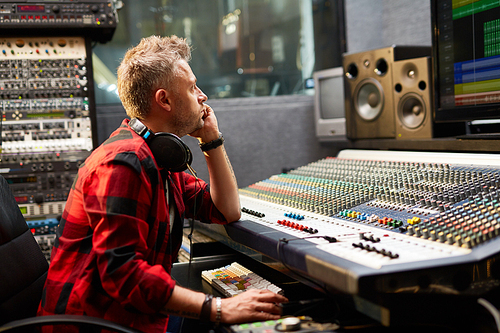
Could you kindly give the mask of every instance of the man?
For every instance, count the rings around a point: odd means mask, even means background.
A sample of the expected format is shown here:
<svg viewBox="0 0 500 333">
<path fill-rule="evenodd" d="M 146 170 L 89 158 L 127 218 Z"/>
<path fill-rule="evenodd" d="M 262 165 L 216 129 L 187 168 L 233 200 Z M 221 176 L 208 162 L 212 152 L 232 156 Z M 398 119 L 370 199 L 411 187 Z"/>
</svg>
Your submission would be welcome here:
<svg viewBox="0 0 500 333">
<path fill-rule="evenodd" d="M 137 119 L 153 133 L 166 132 L 181 137 L 187 134 L 198 138 L 205 154 L 210 177 L 210 187 L 204 182 L 184 172 L 171 172 L 159 166 L 145 138 L 132 129 L 127 118 L 102 146 L 97 148 L 81 167 L 70 194 L 61 220 L 38 315 L 65 313 L 100 317 L 147 332 L 165 332 L 168 314 L 228 323 L 274 319 L 279 318 L 280 308 L 277 304 L 288 301 L 284 297 L 265 291 L 250 290 L 237 297 L 214 301 L 206 295 L 177 286 L 170 275 L 171 266 L 181 243 L 183 218 L 194 216 L 204 222 L 226 223 L 240 219 L 240 207 L 236 180 L 224 148 L 214 111 L 204 103 L 208 97 L 196 86 L 196 78 L 189 67 L 190 48 L 183 39 L 174 36 L 162 38 L 154 36 L 142 40 L 140 44 L 128 51 L 118 69 L 118 91 L 128 116 Z M 68 328 L 55 326 L 46 329 L 51 332 L 58 330 L 68 332 Z"/>
</svg>

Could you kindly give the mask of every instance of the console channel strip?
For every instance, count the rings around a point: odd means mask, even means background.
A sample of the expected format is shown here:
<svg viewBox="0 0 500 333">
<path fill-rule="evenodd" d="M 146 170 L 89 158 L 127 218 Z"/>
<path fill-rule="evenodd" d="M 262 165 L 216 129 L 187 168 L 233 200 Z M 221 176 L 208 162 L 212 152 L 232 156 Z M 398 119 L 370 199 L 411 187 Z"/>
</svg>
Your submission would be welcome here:
<svg viewBox="0 0 500 333">
<path fill-rule="evenodd" d="M 234 240 L 278 260 L 322 282 L 346 293 L 362 295 L 377 293 L 406 293 L 429 292 L 472 295 L 486 293 L 500 285 L 500 157 L 496 155 L 475 154 L 371 151 L 344 150 L 335 158 L 326 158 L 256 183 L 240 190 L 242 220 L 226 227 L 227 235 Z"/>
</svg>

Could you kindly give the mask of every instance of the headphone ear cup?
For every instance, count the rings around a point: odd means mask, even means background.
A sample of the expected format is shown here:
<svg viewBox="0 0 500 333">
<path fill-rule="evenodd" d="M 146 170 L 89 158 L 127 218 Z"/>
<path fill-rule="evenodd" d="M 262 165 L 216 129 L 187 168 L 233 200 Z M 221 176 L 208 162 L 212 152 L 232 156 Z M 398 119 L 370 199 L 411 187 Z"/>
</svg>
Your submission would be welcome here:
<svg viewBox="0 0 500 333">
<path fill-rule="evenodd" d="M 189 148 L 180 138 L 173 134 L 160 132 L 155 134 L 154 138 L 149 142 L 149 146 L 153 154 L 158 165 L 172 172 L 180 172 L 186 170 L 188 165 L 192 164 L 192 154 Z"/>
</svg>

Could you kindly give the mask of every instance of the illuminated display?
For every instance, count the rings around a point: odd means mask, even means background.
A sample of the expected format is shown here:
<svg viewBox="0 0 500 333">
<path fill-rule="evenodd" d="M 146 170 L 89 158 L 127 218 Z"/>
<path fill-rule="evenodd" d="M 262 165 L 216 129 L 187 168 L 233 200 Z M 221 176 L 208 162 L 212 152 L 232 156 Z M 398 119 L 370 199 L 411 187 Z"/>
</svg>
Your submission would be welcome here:
<svg viewBox="0 0 500 333">
<path fill-rule="evenodd" d="M 18 204 L 22 204 L 27 203 L 29 202 L 29 198 L 26 196 L 15 196 L 15 199 Z"/>
<path fill-rule="evenodd" d="M 26 206 L 20 207 L 22 206 L 19 207 L 22 214 L 27 214 L 27 207 Z"/>
<path fill-rule="evenodd" d="M 18 5 L 17 7 L 17 11 L 20 12 L 32 12 L 41 13 L 45 12 L 45 6 L 43 5 Z"/>
<path fill-rule="evenodd" d="M 12 184 L 29 183 L 36 183 L 37 181 L 37 177 L 35 176 L 26 176 L 28 177 L 24 177 L 10 178 L 6 179 L 8 183 L 8 184 Z"/>
</svg>

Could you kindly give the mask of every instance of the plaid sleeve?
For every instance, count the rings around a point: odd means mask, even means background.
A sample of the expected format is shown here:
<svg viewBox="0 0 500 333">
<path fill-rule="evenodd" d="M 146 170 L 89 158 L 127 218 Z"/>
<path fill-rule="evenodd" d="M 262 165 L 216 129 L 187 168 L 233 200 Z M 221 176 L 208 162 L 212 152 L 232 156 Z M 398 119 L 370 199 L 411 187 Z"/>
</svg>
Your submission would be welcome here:
<svg viewBox="0 0 500 333">
<path fill-rule="evenodd" d="M 84 202 L 84 208 L 87 213 L 93 232 L 93 249 L 96 253 L 98 270 L 103 288 L 110 296 L 126 307 L 132 307 L 144 313 L 155 313 L 164 306 L 168 300 L 175 285 L 174 281 L 161 265 L 150 265 L 146 260 L 151 249 L 148 245 L 148 235 L 152 226 L 150 214 L 152 197 L 152 190 L 148 177 L 129 166 L 110 162 L 90 173 L 83 184 Z"/>
<path fill-rule="evenodd" d="M 187 207 L 186 212 L 186 217 L 191 218 L 195 214 L 195 218 L 200 220 L 201 222 L 206 223 L 227 224 L 227 221 L 224 216 L 213 203 L 210 193 L 210 187 L 207 183 L 200 179 L 198 179 L 182 171 L 182 178 L 184 189 L 184 201 Z"/>
</svg>

